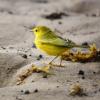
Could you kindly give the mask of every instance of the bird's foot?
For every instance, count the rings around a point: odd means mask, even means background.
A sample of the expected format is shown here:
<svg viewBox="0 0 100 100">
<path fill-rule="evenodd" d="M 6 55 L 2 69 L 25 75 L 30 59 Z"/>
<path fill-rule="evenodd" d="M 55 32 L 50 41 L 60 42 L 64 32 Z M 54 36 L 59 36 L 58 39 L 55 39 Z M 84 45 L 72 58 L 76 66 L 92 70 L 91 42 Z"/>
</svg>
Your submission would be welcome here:
<svg viewBox="0 0 100 100">
<path fill-rule="evenodd" d="M 51 68 L 54 67 L 66 67 L 60 64 L 57 64 L 49 63 L 49 64 Z"/>
</svg>

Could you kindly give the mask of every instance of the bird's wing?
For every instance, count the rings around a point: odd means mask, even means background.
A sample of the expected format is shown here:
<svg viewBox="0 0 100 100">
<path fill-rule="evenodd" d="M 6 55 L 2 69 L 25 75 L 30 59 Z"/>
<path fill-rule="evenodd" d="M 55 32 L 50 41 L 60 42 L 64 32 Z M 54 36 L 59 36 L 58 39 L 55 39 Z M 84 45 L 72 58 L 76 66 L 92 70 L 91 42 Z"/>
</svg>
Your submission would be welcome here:
<svg viewBox="0 0 100 100">
<path fill-rule="evenodd" d="M 48 34 L 48 35 L 43 37 L 40 41 L 40 42 L 44 44 L 48 44 L 58 46 L 66 47 L 70 48 L 75 46 L 76 44 L 70 40 L 68 39 L 66 40 L 54 34 Z"/>
</svg>

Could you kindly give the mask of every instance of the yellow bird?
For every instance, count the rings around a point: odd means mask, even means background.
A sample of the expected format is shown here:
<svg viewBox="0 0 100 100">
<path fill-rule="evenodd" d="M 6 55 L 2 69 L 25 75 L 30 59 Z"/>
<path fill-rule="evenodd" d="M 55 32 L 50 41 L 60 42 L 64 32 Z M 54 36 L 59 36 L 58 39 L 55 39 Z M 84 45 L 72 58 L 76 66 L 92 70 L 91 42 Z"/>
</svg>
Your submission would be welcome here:
<svg viewBox="0 0 100 100">
<path fill-rule="evenodd" d="M 68 39 L 67 40 L 62 38 L 55 34 L 56 33 L 52 31 L 52 30 L 45 26 L 37 26 L 33 28 L 32 29 L 32 30 L 35 35 L 35 39 L 34 44 L 35 42 L 36 47 L 47 53 L 49 55 L 56 56 L 50 63 L 56 58 L 59 56 L 61 56 L 63 52 L 67 50 L 68 49 L 70 49 L 74 47 L 84 47 L 81 45 L 77 45 L 72 41 Z"/>
</svg>

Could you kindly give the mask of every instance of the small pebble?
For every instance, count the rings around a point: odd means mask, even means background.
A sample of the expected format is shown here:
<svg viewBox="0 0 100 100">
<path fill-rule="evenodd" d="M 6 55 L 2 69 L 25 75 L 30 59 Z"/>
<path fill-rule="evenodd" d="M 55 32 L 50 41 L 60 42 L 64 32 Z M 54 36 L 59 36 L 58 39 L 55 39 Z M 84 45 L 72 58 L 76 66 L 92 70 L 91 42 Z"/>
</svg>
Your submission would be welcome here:
<svg viewBox="0 0 100 100">
<path fill-rule="evenodd" d="M 93 74 L 96 74 L 96 72 L 93 72 Z"/>
<path fill-rule="evenodd" d="M 48 76 L 45 72 L 45 74 L 43 74 L 43 78 L 48 78 Z"/>
<path fill-rule="evenodd" d="M 20 91 L 24 94 L 30 94 L 30 91 L 28 90 L 24 90 L 26 91 L 22 90 Z"/>
<path fill-rule="evenodd" d="M 38 91 L 38 89 L 36 89 L 35 88 L 34 93 L 37 93 Z"/>
<path fill-rule="evenodd" d="M 37 60 L 39 60 L 43 58 L 42 54 L 41 56 L 40 54 L 37 58 Z"/>
<path fill-rule="evenodd" d="M 84 75 L 84 71 L 83 70 L 79 70 L 78 75 Z"/>
<path fill-rule="evenodd" d="M 100 93 L 100 88 L 99 91 Z"/>
<path fill-rule="evenodd" d="M 36 45 L 34 44 L 33 43 L 32 48 L 36 48 Z"/>
<path fill-rule="evenodd" d="M 1 47 L 3 49 L 7 49 L 5 47 Z"/>
<path fill-rule="evenodd" d="M 7 68 L 7 70 L 10 70 L 10 68 Z"/>
<path fill-rule="evenodd" d="M 94 87 L 97 87 L 99 85 L 97 84 L 93 84 Z"/>
<path fill-rule="evenodd" d="M 22 89 L 21 92 L 24 92 Z"/>
<path fill-rule="evenodd" d="M 82 75 L 82 79 L 85 79 L 84 75 L 83 77 Z"/>
<path fill-rule="evenodd" d="M 92 14 L 91 16 L 96 17 L 97 15 L 96 14 Z"/>
<path fill-rule="evenodd" d="M 97 54 L 99 57 L 100 55 L 100 49 L 98 49 Z"/>
<path fill-rule="evenodd" d="M 31 82 L 35 82 L 33 79 Z"/>
<path fill-rule="evenodd" d="M 12 11 L 8 11 L 9 14 L 13 14 L 13 12 Z"/>
<path fill-rule="evenodd" d="M 97 93 L 97 91 L 94 91 L 94 93 Z"/>
<path fill-rule="evenodd" d="M 16 100 L 24 100 L 22 98 L 16 97 Z"/>
<path fill-rule="evenodd" d="M 27 55 L 25 54 L 21 56 L 24 58 L 27 59 Z"/>
<path fill-rule="evenodd" d="M 29 90 L 25 90 L 24 92 L 23 90 L 24 94 L 30 94 L 30 91 Z"/>
<path fill-rule="evenodd" d="M 61 20 L 60 22 L 59 20 L 58 24 L 62 24 Z"/>
<path fill-rule="evenodd" d="M 28 56 L 33 56 L 31 54 Z"/>
<path fill-rule="evenodd" d="M 59 88 L 59 86 L 56 87 Z"/>
<path fill-rule="evenodd" d="M 9 49 L 14 49 L 14 47 L 9 47 Z"/>
<path fill-rule="evenodd" d="M 90 45 L 86 42 L 82 43 L 82 45 L 86 46 Z"/>
</svg>

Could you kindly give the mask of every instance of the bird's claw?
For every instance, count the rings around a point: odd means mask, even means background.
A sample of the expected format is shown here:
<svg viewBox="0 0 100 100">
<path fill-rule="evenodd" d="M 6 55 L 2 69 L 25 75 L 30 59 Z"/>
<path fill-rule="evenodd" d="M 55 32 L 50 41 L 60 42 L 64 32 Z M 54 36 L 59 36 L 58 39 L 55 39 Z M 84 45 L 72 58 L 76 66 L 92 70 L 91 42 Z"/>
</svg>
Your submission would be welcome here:
<svg viewBox="0 0 100 100">
<path fill-rule="evenodd" d="M 60 64 L 57 64 L 49 63 L 49 64 L 52 69 L 53 65 L 55 67 L 66 67 Z"/>
</svg>

